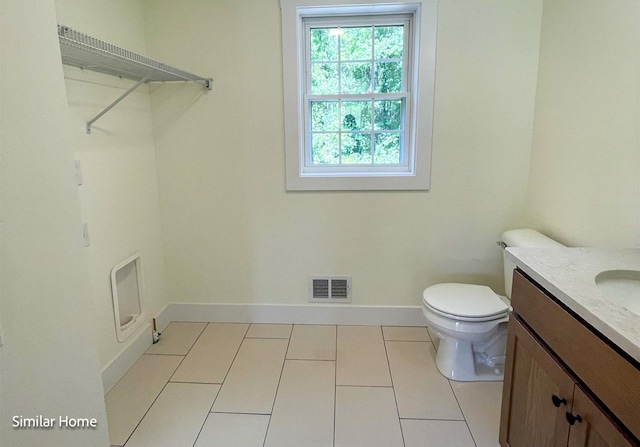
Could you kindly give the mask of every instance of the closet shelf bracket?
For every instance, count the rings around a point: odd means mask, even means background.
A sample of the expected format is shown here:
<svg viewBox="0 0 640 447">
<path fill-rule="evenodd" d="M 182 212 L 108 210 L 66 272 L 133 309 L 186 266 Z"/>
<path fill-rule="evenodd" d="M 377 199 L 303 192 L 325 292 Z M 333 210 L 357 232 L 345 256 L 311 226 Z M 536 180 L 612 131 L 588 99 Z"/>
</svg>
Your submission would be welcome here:
<svg viewBox="0 0 640 447">
<path fill-rule="evenodd" d="M 121 48 L 72 29 L 66 26 L 58 24 L 58 33 L 62 59 L 63 64 L 136 81 L 134 85 L 87 123 L 86 130 L 90 135 L 92 124 L 110 110 L 138 87 L 144 83 L 187 82 L 193 82 L 198 83 L 208 90 L 212 89 L 212 79 L 203 77 L 169 66 L 128 50 Z"/>
<path fill-rule="evenodd" d="M 153 73 L 149 73 L 148 75 L 138 81 L 118 98 L 108 106 L 99 113 L 93 118 L 86 123 L 86 130 L 87 134 L 91 134 L 91 128 L 92 124 L 100 118 L 131 93 L 150 78 Z"/>
</svg>

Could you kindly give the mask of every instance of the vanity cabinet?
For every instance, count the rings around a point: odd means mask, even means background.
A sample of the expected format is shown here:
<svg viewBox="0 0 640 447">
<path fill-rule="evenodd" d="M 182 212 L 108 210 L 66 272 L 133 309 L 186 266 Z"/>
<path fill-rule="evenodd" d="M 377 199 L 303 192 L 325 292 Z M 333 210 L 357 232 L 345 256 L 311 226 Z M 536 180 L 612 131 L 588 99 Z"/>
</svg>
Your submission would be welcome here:
<svg viewBox="0 0 640 447">
<path fill-rule="evenodd" d="M 513 312 L 509 324 L 499 444 L 503 447 L 619 447 L 640 446 L 640 371 L 638 365 L 618 352 L 540 287 L 516 269 L 514 276 L 512 295 Z"/>
</svg>

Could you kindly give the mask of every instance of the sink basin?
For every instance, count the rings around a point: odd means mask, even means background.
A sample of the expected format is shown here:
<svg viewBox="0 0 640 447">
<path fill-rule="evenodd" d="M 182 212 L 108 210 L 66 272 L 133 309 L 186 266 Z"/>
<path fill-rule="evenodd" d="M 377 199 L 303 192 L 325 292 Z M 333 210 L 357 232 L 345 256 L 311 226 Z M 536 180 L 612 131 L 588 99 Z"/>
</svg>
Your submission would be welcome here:
<svg viewBox="0 0 640 447">
<path fill-rule="evenodd" d="M 632 270 L 608 270 L 598 274 L 595 279 L 596 284 L 606 298 L 619 304 L 636 315 L 640 315 L 640 271 Z"/>
</svg>

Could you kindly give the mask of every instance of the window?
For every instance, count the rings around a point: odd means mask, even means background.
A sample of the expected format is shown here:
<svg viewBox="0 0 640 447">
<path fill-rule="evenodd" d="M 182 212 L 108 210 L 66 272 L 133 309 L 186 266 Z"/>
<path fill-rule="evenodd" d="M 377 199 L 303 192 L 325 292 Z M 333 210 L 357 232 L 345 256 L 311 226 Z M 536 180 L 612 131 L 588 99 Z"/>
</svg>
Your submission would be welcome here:
<svg viewBox="0 0 640 447">
<path fill-rule="evenodd" d="M 384 3 L 368 5 L 302 7 L 297 4 L 302 0 L 282 0 L 285 97 L 285 123 L 288 190 L 428 189 L 429 183 L 435 49 L 435 0 L 427 0 L 415 3 Z M 429 20 L 424 20 L 430 29 L 421 33 L 421 4 L 428 4 Z M 418 78 L 422 82 L 419 95 Z"/>
<path fill-rule="evenodd" d="M 410 91 L 411 78 L 407 54 L 411 22 L 408 16 L 386 16 L 380 17 L 333 20 L 305 20 L 305 107 L 305 128 L 304 173 L 358 172 L 384 172 L 406 169 L 409 157 L 407 152 L 411 147 L 411 137 L 405 133 L 411 114 L 407 107 Z"/>
</svg>

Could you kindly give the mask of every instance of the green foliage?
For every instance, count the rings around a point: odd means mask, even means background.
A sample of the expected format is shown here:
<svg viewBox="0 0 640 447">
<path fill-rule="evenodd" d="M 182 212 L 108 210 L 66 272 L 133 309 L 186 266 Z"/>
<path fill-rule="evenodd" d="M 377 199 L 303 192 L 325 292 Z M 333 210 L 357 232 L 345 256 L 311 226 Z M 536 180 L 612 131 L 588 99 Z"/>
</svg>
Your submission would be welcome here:
<svg viewBox="0 0 640 447">
<path fill-rule="evenodd" d="M 404 37 L 404 28 L 400 25 L 378 27 L 367 26 L 347 27 L 339 30 L 326 28 L 312 29 L 310 37 L 311 79 L 311 95 L 363 94 L 363 100 L 350 100 L 312 101 L 310 105 L 312 162 L 318 164 L 400 164 L 400 148 L 403 137 L 402 120 L 403 100 L 366 98 L 368 93 L 402 93 Z"/>
</svg>

